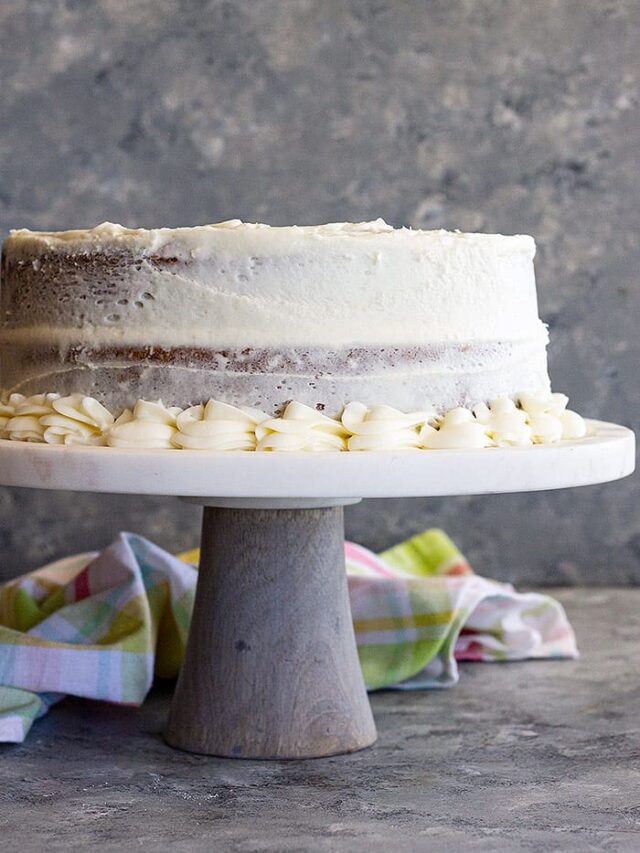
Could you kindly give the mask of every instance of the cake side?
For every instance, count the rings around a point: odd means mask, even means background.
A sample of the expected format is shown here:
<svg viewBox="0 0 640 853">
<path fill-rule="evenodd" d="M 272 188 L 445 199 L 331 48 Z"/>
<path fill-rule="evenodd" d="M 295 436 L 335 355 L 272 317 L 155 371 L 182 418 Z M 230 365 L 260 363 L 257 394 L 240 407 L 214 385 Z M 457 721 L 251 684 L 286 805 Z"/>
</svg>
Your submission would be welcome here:
<svg viewBox="0 0 640 853">
<path fill-rule="evenodd" d="M 393 229 L 381 222 L 281 228 L 232 222 L 187 229 L 133 230 L 107 224 L 87 231 L 50 233 L 14 231 L 3 246 L 0 343 L 2 387 L 29 394 L 55 390 L 93 394 L 114 407 L 144 396 L 197 403 L 214 396 L 226 402 L 278 411 L 292 398 L 335 414 L 353 399 L 384 403 L 406 409 L 431 405 L 441 409 L 474 403 L 527 390 L 548 389 L 546 358 L 547 331 L 538 317 L 533 261 L 535 246 L 531 238 Z"/>
<path fill-rule="evenodd" d="M 103 344 L 115 339 L 137 344 L 145 326 L 151 326 L 159 344 L 209 346 L 213 332 L 220 346 L 244 346 L 248 336 L 253 346 L 305 345 L 408 344 L 429 341 L 519 340 L 540 335 L 533 266 L 535 245 L 531 237 L 393 229 L 378 223 L 276 228 L 268 226 L 224 223 L 187 229 L 130 230 L 108 224 L 83 232 L 14 232 L 5 242 L 6 276 L 19 275 L 27 311 L 21 311 L 22 298 L 4 308 L 12 313 L 4 318 L 9 327 L 29 322 L 35 334 L 56 326 L 58 334 L 90 326 Z M 153 301 L 142 314 L 132 309 L 147 294 Z M 85 288 L 85 305 L 77 298 L 79 288 Z"/>
</svg>

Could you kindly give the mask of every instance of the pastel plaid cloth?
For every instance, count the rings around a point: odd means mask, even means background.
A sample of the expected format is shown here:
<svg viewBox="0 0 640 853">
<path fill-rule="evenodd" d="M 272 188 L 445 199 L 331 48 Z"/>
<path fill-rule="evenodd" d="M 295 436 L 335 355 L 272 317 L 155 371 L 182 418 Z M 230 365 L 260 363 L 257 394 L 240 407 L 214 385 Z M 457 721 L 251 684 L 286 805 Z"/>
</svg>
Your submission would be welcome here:
<svg viewBox="0 0 640 853">
<path fill-rule="evenodd" d="M 184 651 L 195 591 L 197 551 L 177 558 L 140 536 L 124 532 L 102 553 L 86 553 L 63 559 L 5 584 L 0 590 L 0 741 L 21 742 L 36 719 L 67 694 L 130 705 L 141 705 L 155 677 L 176 677 Z M 561 605 L 546 595 L 515 593 L 511 587 L 474 575 L 463 556 L 441 530 L 429 530 L 379 555 L 347 541 L 345 550 L 352 611 L 362 670 L 368 689 L 444 687 L 458 681 L 457 660 L 494 661 L 577 656 L 575 637 Z"/>
</svg>

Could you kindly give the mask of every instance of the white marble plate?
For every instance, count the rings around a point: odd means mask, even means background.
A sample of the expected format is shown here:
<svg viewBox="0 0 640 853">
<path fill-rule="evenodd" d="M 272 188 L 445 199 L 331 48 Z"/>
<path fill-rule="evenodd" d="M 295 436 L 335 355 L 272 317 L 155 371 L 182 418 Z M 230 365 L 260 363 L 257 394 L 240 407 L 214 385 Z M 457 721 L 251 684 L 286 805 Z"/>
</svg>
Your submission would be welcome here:
<svg viewBox="0 0 640 853">
<path fill-rule="evenodd" d="M 342 504 L 358 498 L 453 495 L 519 492 L 574 487 L 619 479 L 634 471 L 635 443 L 634 433 L 625 427 L 591 420 L 592 436 L 581 440 L 524 448 L 493 448 L 473 450 L 434 450 L 395 452 L 303 453 L 216 452 L 184 450 L 139 450 L 96 447 L 65 447 L 0 440 L 0 485 L 79 491 L 164 495 L 237 499 L 281 499 L 284 506 L 288 499 L 300 499 L 288 505 L 322 505 L 322 498 L 341 499 Z"/>
</svg>

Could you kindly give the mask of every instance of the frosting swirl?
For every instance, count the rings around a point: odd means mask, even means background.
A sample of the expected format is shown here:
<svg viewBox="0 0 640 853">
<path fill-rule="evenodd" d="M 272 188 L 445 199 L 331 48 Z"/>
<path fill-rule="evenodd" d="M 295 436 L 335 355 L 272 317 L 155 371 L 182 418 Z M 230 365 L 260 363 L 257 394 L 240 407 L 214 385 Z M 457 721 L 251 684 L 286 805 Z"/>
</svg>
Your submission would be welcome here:
<svg viewBox="0 0 640 853">
<path fill-rule="evenodd" d="M 109 446 L 123 448 L 163 448 L 167 449 L 175 447 L 172 441 L 177 432 L 176 418 L 183 410 L 175 407 L 166 408 L 161 401 L 154 402 L 139 400 L 132 411 L 127 409 L 117 418 L 107 434 L 107 442 Z"/>
<path fill-rule="evenodd" d="M 5 438 L 9 438 L 9 432 L 7 428 L 9 423 L 16 415 L 16 409 L 18 404 L 24 402 L 27 398 L 23 394 L 14 393 L 7 397 L 4 396 L 0 402 L 0 437 Z"/>
<path fill-rule="evenodd" d="M 349 403 L 344 409 L 340 420 L 331 418 L 306 405 L 294 401 L 289 403 L 281 417 L 272 417 L 258 409 L 234 406 L 214 400 L 187 408 L 167 407 L 161 402 L 138 400 L 133 409 L 127 409 L 117 418 L 95 399 L 78 393 L 66 396 L 50 393 L 27 396 L 15 393 L 0 400 L 0 439 L 70 445 L 108 445 L 112 447 L 252 451 L 384 451 L 477 448 L 495 446 L 520 447 L 580 439 L 589 433 L 587 423 L 579 414 L 567 408 L 568 398 L 564 394 L 545 392 L 519 394 L 517 404 L 511 399 L 498 399 L 477 405 L 474 410 L 456 408 L 440 416 L 428 411 L 405 413 L 386 405 L 367 406 L 358 402 Z"/>
<path fill-rule="evenodd" d="M 588 427 L 586 422 L 583 417 L 576 412 L 568 409 L 560 413 L 560 420 L 562 427 L 562 438 L 568 440 L 575 440 L 585 437 L 588 433 Z"/>
<path fill-rule="evenodd" d="M 255 431 L 257 442 L 256 451 L 304 451 L 321 452 L 346 450 L 348 433 L 340 422 L 324 415 L 309 406 L 293 401 L 288 404 L 281 417 L 268 419 L 257 424 Z"/>
<path fill-rule="evenodd" d="M 6 403 L 0 403 L 0 437 L 4 438 L 8 438 L 8 432 L 6 428 L 11 419 L 15 414 L 15 409 Z"/>
<path fill-rule="evenodd" d="M 440 422 L 437 429 L 426 423 L 420 431 L 421 446 L 427 449 L 473 449 L 491 446 L 492 442 L 487 432 L 485 425 L 478 421 L 470 410 L 459 407 L 447 412 Z"/>
<path fill-rule="evenodd" d="M 178 432 L 172 437 L 173 444 L 180 448 L 225 451 L 230 450 L 247 451 L 256 450 L 256 427 L 259 423 L 269 420 L 269 416 L 260 410 L 249 408 L 238 408 L 231 405 L 213 400 L 209 400 L 206 405 L 192 406 L 179 414 L 176 421 Z"/>
<path fill-rule="evenodd" d="M 522 409 L 528 416 L 528 422 L 532 431 L 532 439 L 535 444 L 553 443 L 562 439 L 571 440 L 582 438 L 587 435 L 587 424 L 579 414 L 566 408 L 568 403 L 568 398 L 565 394 L 544 392 L 532 393 L 523 392 L 519 394 L 519 402 Z"/>
<path fill-rule="evenodd" d="M 540 392 L 522 392 L 518 395 L 518 399 L 521 409 L 531 416 L 539 414 L 550 414 L 558 416 L 565 410 L 568 403 L 568 397 L 563 393 L 542 391 Z"/>
<path fill-rule="evenodd" d="M 60 397 L 57 393 L 44 393 L 28 396 L 20 394 L 11 394 L 5 408 L 7 420 L 4 430 L 7 437 L 13 441 L 43 442 L 45 428 L 41 422 L 41 418 L 53 412 L 52 402 Z"/>
<path fill-rule="evenodd" d="M 499 399 L 491 401 L 490 405 L 482 404 L 476 407 L 473 411 L 476 418 L 484 427 L 487 434 L 495 446 L 526 446 L 532 444 L 532 430 L 527 421 L 527 414 L 516 407 L 515 403 L 510 399 Z"/>
<path fill-rule="evenodd" d="M 106 438 L 105 431 L 113 424 L 114 419 L 111 413 L 95 399 L 79 394 L 74 394 L 69 396 L 58 398 L 52 401 L 53 412 L 40 417 L 40 425 L 44 428 L 43 439 L 46 443 L 72 445 L 94 445 L 98 446 L 106 444 Z"/>
<path fill-rule="evenodd" d="M 418 429 L 426 424 L 431 415 L 426 412 L 403 413 L 389 406 L 379 405 L 369 408 L 361 403 L 351 402 L 345 408 L 341 418 L 343 426 L 351 435 L 347 443 L 349 451 L 387 451 L 420 449 L 421 444 Z"/>
</svg>

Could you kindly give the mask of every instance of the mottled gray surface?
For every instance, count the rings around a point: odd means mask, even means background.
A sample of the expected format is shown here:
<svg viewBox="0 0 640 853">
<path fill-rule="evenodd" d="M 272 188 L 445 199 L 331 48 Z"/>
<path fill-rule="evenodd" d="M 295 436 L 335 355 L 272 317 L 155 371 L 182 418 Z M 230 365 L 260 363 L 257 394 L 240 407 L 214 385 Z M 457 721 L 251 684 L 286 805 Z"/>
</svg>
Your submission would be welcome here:
<svg viewBox="0 0 640 853">
<path fill-rule="evenodd" d="M 383 217 L 396 224 L 535 234 L 540 246 L 537 265 L 542 313 L 552 327 L 551 366 L 555 387 L 568 391 L 579 411 L 639 425 L 640 212 L 639 105 L 640 4 L 632 0 L 430 0 L 426 3 L 397 0 L 201 0 L 5 0 L 0 6 L 0 229 L 85 226 L 109 219 L 136 225 L 187 225 L 236 216 L 278 224 Z M 481 572 L 542 582 L 637 582 L 640 578 L 640 480 L 636 477 L 616 485 L 548 495 L 366 504 L 349 511 L 348 534 L 377 549 L 434 521 L 451 531 Z M 5 490 L 1 496 L 3 573 L 10 574 L 72 549 L 103 544 L 123 525 L 179 546 L 195 541 L 198 511 L 169 501 L 34 494 Z"/>
<path fill-rule="evenodd" d="M 0 748 L 0 845 L 5 853 L 104 850 L 232 851 L 366 853 L 448 853 L 459 850 L 494 851 L 638 851 L 640 847 L 640 726 L 637 710 L 640 699 L 640 590 L 561 590 L 560 594 L 577 629 L 582 655 L 581 661 L 463 665 L 459 686 L 444 691 L 376 694 L 372 697 L 380 738 L 374 748 L 349 756 L 285 763 L 223 760 L 171 751 L 160 738 L 169 703 L 169 688 L 157 689 L 142 710 L 120 709 L 96 703 L 67 700 L 35 725 L 25 745 Z"/>
</svg>

